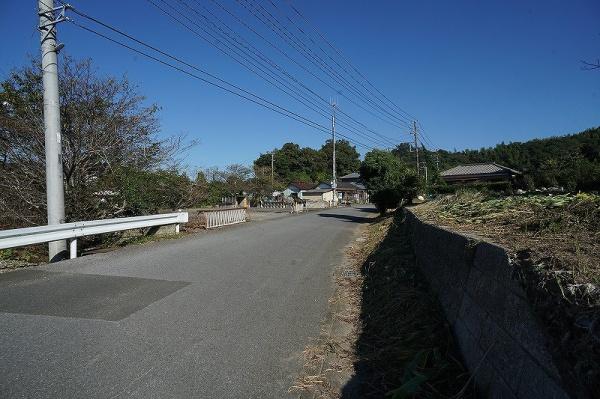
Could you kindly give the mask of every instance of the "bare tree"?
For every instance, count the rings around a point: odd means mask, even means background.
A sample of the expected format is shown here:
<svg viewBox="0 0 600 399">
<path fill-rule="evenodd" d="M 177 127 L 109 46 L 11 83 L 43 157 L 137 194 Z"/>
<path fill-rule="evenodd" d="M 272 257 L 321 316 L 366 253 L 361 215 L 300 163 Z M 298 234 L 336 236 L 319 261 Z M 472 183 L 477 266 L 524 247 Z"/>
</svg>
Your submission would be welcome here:
<svg viewBox="0 0 600 399">
<path fill-rule="evenodd" d="M 147 105 L 145 99 L 126 77 L 119 78 L 98 76 L 90 60 L 76 61 L 66 56 L 61 59 L 59 77 L 64 178 L 67 219 L 77 219 L 98 216 L 101 206 L 97 191 L 107 186 L 103 183 L 114 170 L 123 167 L 149 171 L 162 167 L 171 162 L 182 149 L 181 138 L 161 139 L 157 138 L 160 128 L 157 117 L 159 107 L 155 104 Z M 0 212 L 4 217 L 0 224 L 31 225 L 44 223 L 46 214 L 45 185 L 42 77 L 39 64 L 34 63 L 12 72 L 8 79 L 1 83 L 0 98 Z M 102 215 L 119 212 L 104 209 Z"/>
</svg>

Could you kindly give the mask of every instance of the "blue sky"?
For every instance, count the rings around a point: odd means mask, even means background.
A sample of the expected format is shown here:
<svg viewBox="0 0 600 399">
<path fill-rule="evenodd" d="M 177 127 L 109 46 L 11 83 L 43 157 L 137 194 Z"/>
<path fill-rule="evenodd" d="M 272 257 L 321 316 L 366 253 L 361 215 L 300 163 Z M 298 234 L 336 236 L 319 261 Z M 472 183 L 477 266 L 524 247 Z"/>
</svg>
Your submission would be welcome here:
<svg viewBox="0 0 600 399">
<path fill-rule="evenodd" d="M 600 2 L 595 0 L 499 1 L 320 1 L 290 1 L 379 89 L 395 103 L 419 119 L 429 140 L 437 147 L 447 149 L 477 148 L 507 142 L 576 132 L 600 124 L 600 71 L 581 71 L 580 60 L 600 59 Z M 163 135 L 184 134 L 200 143 L 188 153 L 185 161 L 190 169 L 238 163 L 250 164 L 258 155 L 289 141 L 318 148 L 327 137 L 320 132 L 145 59 L 64 22 L 59 27 L 59 36 L 69 54 L 78 58 L 91 57 L 101 74 L 127 75 L 149 99 L 162 107 L 160 114 Z M 145 0 L 107 1 L 74 0 L 70 3 L 80 10 L 184 59 L 189 62 L 324 125 L 329 125 L 329 121 L 263 81 L 184 28 L 175 23 Z M 0 77 L 39 53 L 38 34 L 36 30 L 36 0 L 4 1 L 0 3 L 0 33 L 4 39 L 0 49 Z M 212 0 L 198 0 L 275 62 L 324 98 L 336 97 L 340 108 L 371 129 L 396 141 L 408 141 L 407 129 L 388 124 L 366 112 L 292 63 L 218 8 Z M 289 55 L 331 84 L 336 85 L 241 6 L 247 0 L 217 0 L 224 6 L 280 46 Z M 248 0 L 254 4 L 258 2 L 275 15 L 281 11 L 292 19 L 296 17 L 286 0 L 277 0 L 277 10 L 266 0 Z M 93 24 L 71 13 L 75 20 L 96 28 Z M 344 94 L 360 103 L 360 99 L 343 89 Z M 203 24 L 203 20 L 190 12 L 188 16 Z M 167 0 L 174 4 L 182 0 Z"/>
</svg>

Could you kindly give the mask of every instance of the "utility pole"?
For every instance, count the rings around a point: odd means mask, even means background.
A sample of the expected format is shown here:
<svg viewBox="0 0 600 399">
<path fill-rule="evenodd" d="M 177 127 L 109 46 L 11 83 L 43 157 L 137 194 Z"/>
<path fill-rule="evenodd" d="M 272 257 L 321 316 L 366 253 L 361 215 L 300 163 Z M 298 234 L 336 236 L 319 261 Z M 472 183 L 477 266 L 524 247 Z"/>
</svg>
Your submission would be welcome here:
<svg viewBox="0 0 600 399">
<path fill-rule="evenodd" d="M 54 13 L 63 7 L 54 8 L 53 0 L 38 0 L 39 29 L 41 34 L 41 45 L 43 88 L 43 105 L 45 136 L 45 160 L 46 182 L 47 220 L 48 225 L 64 223 L 65 216 L 62 159 L 60 113 L 57 59 L 57 52 L 61 49 L 56 44 L 57 30 L 56 24 L 64 20 L 64 14 L 56 19 Z M 66 254 L 66 240 L 49 242 L 49 261 L 55 261 L 62 259 Z"/>
<path fill-rule="evenodd" d="M 428 178 L 428 170 L 427 163 L 425 162 L 423 162 L 423 167 L 425 174 L 425 181 L 427 184 Z"/>
<path fill-rule="evenodd" d="M 413 121 L 413 128 L 414 142 L 415 150 L 416 164 L 416 168 L 417 176 L 421 175 L 420 174 L 419 167 L 419 160 L 418 145 L 417 128 L 416 121 Z"/>
<path fill-rule="evenodd" d="M 274 183 L 274 152 L 271 152 L 271 188 L 273 191 Z"/>
<path fill-rule="evenodd" d="M 333 178 L 332 182 L 333 196 L 333 201 L 334 205 L 338 202 L 337 196 L 337 192 L 336 187 L 337 189 L 336 174 L 336 149 L 335 126 L 335 114 L 336 104 L 333 100 L 332 103 L 332 144 L 333 148 L 332 165 L 332 174 Z"/>
</svg>

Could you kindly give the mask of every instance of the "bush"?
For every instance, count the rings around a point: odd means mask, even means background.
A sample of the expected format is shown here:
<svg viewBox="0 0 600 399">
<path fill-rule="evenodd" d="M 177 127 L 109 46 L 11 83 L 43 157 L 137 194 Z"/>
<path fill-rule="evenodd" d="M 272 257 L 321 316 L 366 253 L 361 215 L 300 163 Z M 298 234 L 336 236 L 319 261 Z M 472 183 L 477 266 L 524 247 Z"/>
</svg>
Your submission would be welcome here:
<svg viewBox="0 0 600 399">
<path fill-rule="evenodd" d="M 390 152 L 381 150 L 374 150 L 366 154 L 365 158 L 361 165 L 360 173 L 366 184 L 367 188 L 371 193 L 371 199 L 381 214 L 383 214 L 389 209 L 395 208 L 411 201 L 416 195 L 420 187 L 419 180 L 415 173 L 410 169 L 401 163 L 399 159 Z"/>
</svg>

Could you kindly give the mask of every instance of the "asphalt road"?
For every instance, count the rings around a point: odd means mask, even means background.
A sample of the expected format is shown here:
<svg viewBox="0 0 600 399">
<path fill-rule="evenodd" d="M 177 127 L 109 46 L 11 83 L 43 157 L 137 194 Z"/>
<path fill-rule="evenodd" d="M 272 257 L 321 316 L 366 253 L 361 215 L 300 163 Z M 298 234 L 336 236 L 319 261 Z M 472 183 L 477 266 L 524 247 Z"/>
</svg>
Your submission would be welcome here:
<svg viewBox="0 0 600 399">
<path fill-rule="evenodd" d="M 0 398 L 285 398 L 287 390 L 301 366 L 301 352 L 311 337 L 317 337 L 326 310 L 333 268 L 341 259 L 343 246 L 351 239 L 353 230 L 371 214 L 363 211 L 345 208 L 257 222 L 184 238 L 125 248 L 46 266 L 0 274 Z"/>
</svg>

